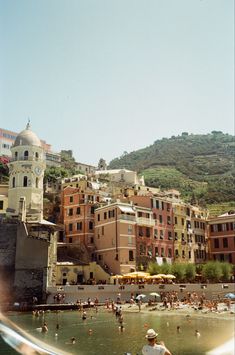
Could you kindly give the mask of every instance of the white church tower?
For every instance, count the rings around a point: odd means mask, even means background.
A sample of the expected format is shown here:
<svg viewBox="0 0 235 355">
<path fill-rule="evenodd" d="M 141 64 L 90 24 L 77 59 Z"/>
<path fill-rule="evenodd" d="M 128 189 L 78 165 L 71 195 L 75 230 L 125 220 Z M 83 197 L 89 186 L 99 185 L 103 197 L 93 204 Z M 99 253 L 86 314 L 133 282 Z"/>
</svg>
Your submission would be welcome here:
<svg viewBox="0 0 235 355">
<path fill-rule="evenodd" d="M 23 221 L 25 221 L 25 217 L 28 221 L 42 221 L 43 215 L 43 181 L 44 171 L 46 166 L 45 162 L 44 153 L 40 140 L 35 133 L 31 131 L 29 123 L 28 123 L 25 130 L 19 133 L 11 149 L 12 155 L 12 159 L 9 165 L 10 174 L 8 200 L 8 210 L 11 216 L 17 216 Z"/>
</svg>

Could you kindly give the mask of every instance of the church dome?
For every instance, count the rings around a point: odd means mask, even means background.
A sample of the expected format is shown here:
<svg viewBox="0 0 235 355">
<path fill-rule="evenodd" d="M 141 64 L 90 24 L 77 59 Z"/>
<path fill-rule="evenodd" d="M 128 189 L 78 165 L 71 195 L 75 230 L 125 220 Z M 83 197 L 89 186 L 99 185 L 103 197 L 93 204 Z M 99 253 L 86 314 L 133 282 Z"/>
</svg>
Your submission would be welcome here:
<svg viewBox="0 0 235 355">
<path fill-rule="evenodd" d="M 24 130 L 18 134 L 13 145 L 13 147 L 22 146 L 37 146 L 41 147 L 41 142 L 40 140 L 35 133 L 31 131 L 29 123 L 28 123 L 25 130 Z"/>
</svg>

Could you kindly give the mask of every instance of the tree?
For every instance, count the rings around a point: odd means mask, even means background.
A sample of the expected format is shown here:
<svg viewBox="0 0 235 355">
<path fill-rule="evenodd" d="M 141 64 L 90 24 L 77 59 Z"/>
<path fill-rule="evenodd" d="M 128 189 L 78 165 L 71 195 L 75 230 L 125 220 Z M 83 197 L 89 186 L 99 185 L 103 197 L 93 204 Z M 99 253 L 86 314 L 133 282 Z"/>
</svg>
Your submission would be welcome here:
<svg viewBox="0 0 235 355">
<path fill-rule="evenodd" d="M 196 268 L 194 264 L 189 264 L 191 263 L 187 264 L 186 263 L 185 270 L 185 276 L 188 281 L 193 281 L 195 279 L 196 273 Z"/>
<path fill-rule="evenodd" d="M 163 263 L 160 268 L 160 273 L 166 274 L 170 274 L 171 272 L 171 265 L 167 263 Z"/>
<path fill-rule="evenodd" d="M 160 273 L 161 269 L 160 265 L 159 265 L 155 262 L 149 262 L 147 269 L 147 273 L 148 272 L 151 274 L 149 275 L 154 275 Z"/>
<path fill-rule="evenodd" d="M 223 274 L 222 272 L 221 263 L 217 262 L 219 261 L 213 262 L 215 261 L 210 261 L 203 266 L 202 273 L 203 277 L 208 280 L 214 282 L 218 282 L 221 278 Z"/>
<path fill-rule="evenodd" d="M 229 281 L 232 275 L 233 266 L 229 263 L 227 262 L 223 262 L 219 265 L 221 266 L 222 274 L 222 280 L 225 281 Z"/>
<path fill-rule="evenodd" d="M 180 281 L 184 280 L 185 276 L 185 264 L 175 263 L 172 266 L 172 272 L 176 277 L 179 281 Z"/>
</svg>

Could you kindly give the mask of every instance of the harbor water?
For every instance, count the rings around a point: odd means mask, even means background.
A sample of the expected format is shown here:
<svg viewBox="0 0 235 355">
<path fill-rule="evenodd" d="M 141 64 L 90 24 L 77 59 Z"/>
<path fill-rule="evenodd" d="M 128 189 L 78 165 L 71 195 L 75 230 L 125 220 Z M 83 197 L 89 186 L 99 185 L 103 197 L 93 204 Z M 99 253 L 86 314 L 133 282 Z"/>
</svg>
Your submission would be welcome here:
<svg viewBox="0 0 235 355">
<path fill-rule="evenodd" d="M 87 318 L 83 321 L 81 311 L 72 311 L 46 312 L 38 317 L 33 316 L 31 313 L 9 313 L 8 318 L 18 325 L 32 336 L 71 354 L 88 355 L 123 355 L 128 352 L 132 355 L 141 354 L 141 349 L 146 342 L 145 335 L 148 328 L 153 328 L 159 333 L 158 340 L 163 340 L 173 355 L 202 355 L 232 338 L 234 330 L 234 318 L 221 314 L 213 316 L 201 315 L 193 313 L 189 315 L 172 313 L 167 311 L 163 312 L 123 312 L 124 324 L 124 332 L 121 331 L 117 320 L 114 313 L 102 307 L 96 313 L 95 309 L 90 309 L 86 310 Z M 0 339 L 0 354 L 9 355 L 17 353 L 9 347 Z M 47 333 L 43 333 L 39 330 L 45 320 L 49 328 Z M 195 336 L 196 328 L 200 333 L 200 337 Z M 70 343 L 73 336 L 75 339 L 75 344 Z M 177 327 L 180 327 L 180 332 L 177 332 Z"/>
</svg>

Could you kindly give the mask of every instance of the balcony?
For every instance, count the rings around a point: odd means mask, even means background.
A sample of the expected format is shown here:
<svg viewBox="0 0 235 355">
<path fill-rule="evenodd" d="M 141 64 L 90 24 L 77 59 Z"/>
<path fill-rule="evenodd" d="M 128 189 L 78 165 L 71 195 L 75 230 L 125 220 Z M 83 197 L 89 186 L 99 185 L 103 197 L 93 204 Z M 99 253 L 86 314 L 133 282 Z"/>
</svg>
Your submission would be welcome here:
<svg viewBox="0 0 235 355">
<path fill-rule="evenodd" d="M 155 226 L 155 221 L 151 219 L 142 217 L 138 217 L 137 216 L 136 221 L 138 225 L 148 226 L 152 227 L 150 226 Z"/>
<path fill-rule="evenodd" d="M 131 221 L 135 222 L 136 221 L 136 217 L 133 215 L 129 215 L 122 214 L 118 215 L 118 220 L 122 220 Z"/>
</svg>

